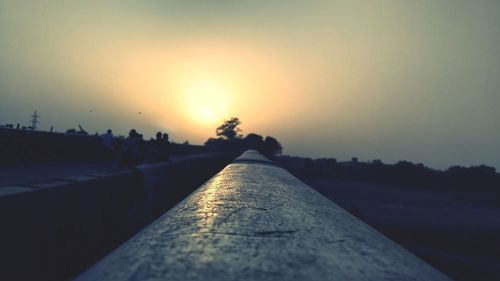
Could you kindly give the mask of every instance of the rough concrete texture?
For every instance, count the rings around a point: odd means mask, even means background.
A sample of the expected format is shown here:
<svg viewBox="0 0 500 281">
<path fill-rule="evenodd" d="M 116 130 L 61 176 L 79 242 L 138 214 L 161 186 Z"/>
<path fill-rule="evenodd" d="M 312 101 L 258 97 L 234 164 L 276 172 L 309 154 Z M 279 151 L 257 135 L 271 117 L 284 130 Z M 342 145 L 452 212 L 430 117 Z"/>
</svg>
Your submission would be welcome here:
<svg viewBox="0 0 500 281">
<path fill-rule="evenodd" d="M 248 152 L 211 179 L 194 193 L 79 277 L 79 281 L 88 280 L 428 280 L 450 280 L 446 276 L 420 260 L 390 240 L 383 236 L 282 169 L 268 164 L 250 163 L 239 162 L 247 157 L 250 162 L 258 158 L 255 152 Z"/>
</svg>

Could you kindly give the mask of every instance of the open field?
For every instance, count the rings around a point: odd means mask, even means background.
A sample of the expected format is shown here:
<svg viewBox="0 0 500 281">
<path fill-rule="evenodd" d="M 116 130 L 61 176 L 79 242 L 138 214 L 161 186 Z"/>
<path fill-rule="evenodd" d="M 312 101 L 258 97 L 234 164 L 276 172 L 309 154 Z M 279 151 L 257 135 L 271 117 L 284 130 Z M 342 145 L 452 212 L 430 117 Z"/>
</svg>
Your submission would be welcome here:
<svg viewBox="0 0 500 281">
<path fill-rule="evenodd" d="M 478 280 L 479 275 L 481 280 L 500 280 L 500 212 L 500 208 L 494 206 L 494 195 L 484 192 L 438 192 L 396 187 L 387 185 L 317 178 L 305 180 L 310 186 L 357 216 L 370 225 L 456 280 Z"/>
</svg>

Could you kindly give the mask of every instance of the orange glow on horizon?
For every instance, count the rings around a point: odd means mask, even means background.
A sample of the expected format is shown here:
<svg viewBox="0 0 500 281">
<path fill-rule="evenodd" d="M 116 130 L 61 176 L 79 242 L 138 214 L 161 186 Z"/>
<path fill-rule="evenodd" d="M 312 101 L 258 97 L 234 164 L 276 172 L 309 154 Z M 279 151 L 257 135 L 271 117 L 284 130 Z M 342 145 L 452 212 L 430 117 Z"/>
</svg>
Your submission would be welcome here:
<svg viewBox="0 0 500 281">
<path fill-rule="evenodd" d="M 127 99 L 123 101 L 125 108 L 141 108 L 148 121 L 167 131 L 196 137 L 194 142 L 201 142 L 214 135 L 214 129 L 225 120 L 233 116 L 239 117 L 243 122 L 243 128 L 259 127 L 271 119 L 278 120 L 284 117 L 294 101 L 293 95 L 301 89 L 296 87 L 300 80 L 298 75 L 292 75 L 289 66 L 277 57 L 255 47 L 208 43 L 203 46 L 186 46 L 175 48 L 155 49 L 151 50 L 145 46 L 137 53 L 128 55 L 129 62 L 125 68 L 124 82 L 118 84 L 118 92 L 126 92 Z"/>
<path fill-rule="evenodd" d="M 194 143 L 202 143 L 209 137 L 213 137 L 216 127 L 231 117 L 238 117 L 243 123 L 242 128 L 246 133 L 255 132 L 262 132 L 262 128 L 268 127 L 271 120 L 274 124 L 285 121 L 292 114 L 297 114 L 304 102 L 298 97 L 303 92 L 306 78 L 299 74 L 298 63 L 273 49 L 266 48 L 247 42 L 207 40 L 177 42 L 174 47 L 171 44 L 145 41 L 122 49 L 113 49 L 113 56 L 107 56 L 110 51 L 104 46 L 85 52 L 86 57 L 76 62 L 81 65 L 71 65 L 72 69 L 81 69 L 85 84 L 91 85 L 98 91 L 106 89 L 107 95 L 101 97 L 100 103 L 114 105 L 121 115 L 130 117 L 130 127 L 148 127 L 167 132 L 174 138 L 184 140 L 188 139 Z M 115 74 L 107 77 L 105 73 Z M 84 73 L 95 73 L 90 76 Z"/>
</svg>

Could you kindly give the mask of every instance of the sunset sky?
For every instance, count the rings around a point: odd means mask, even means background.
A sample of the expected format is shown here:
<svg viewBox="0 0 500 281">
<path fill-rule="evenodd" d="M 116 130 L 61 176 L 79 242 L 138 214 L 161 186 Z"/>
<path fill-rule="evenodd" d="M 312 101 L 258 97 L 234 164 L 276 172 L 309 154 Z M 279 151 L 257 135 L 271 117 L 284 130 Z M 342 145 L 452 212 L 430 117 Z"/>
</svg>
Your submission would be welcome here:
<svg viewBox="0 0 500 281">
<path fill-rule="evenodd" d="M 500 169 L 500 1 L 425 0 L 363 1 L 296 1 L 292 0 L 240 1 L 219 0 L 209 1 L 12 1 L 0 0 L 0 124 L 10 123 L 27 125 L 34 110 L 41 115 L 41 129 L 61 131 L 81 125 L 89 132 L 103 132 L 108 128 L 123 136 L 133 127 L 149 138 L 158 130 L 168 132 L 175 141 L 202 144 L 223 120 L 235 116 L 241 119 L 243 132 L 274 136 L 283 144 L 285 154 L 315 157 L 334 157 L 342 161 L 356 155 L 362 160 L 380 159 L 388 163 L 404 160 L 423 163 L 434 168 L 446 168 L 452 164 L 467 165 L 488 164 Z"/>
</svg>

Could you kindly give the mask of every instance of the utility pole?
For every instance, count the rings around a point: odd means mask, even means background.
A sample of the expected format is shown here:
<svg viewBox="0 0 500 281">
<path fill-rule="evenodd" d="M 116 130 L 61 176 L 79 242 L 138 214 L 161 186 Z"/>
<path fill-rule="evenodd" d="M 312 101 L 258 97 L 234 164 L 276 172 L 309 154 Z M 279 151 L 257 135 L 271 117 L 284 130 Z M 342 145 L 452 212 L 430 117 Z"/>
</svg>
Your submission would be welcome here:
<svg viewBox="0 0 500 281">
<path fill-rule="evenodd" d="M 32 119 L 32 127 L 31 125 L 32 129 L 32 130 L 36 130 L 37 128 L 37 126 L 39 122 L 40 114 L 39 116 L 37 110 L 35 110 L 33 115 L 31 115 Z"/>
</svg>

